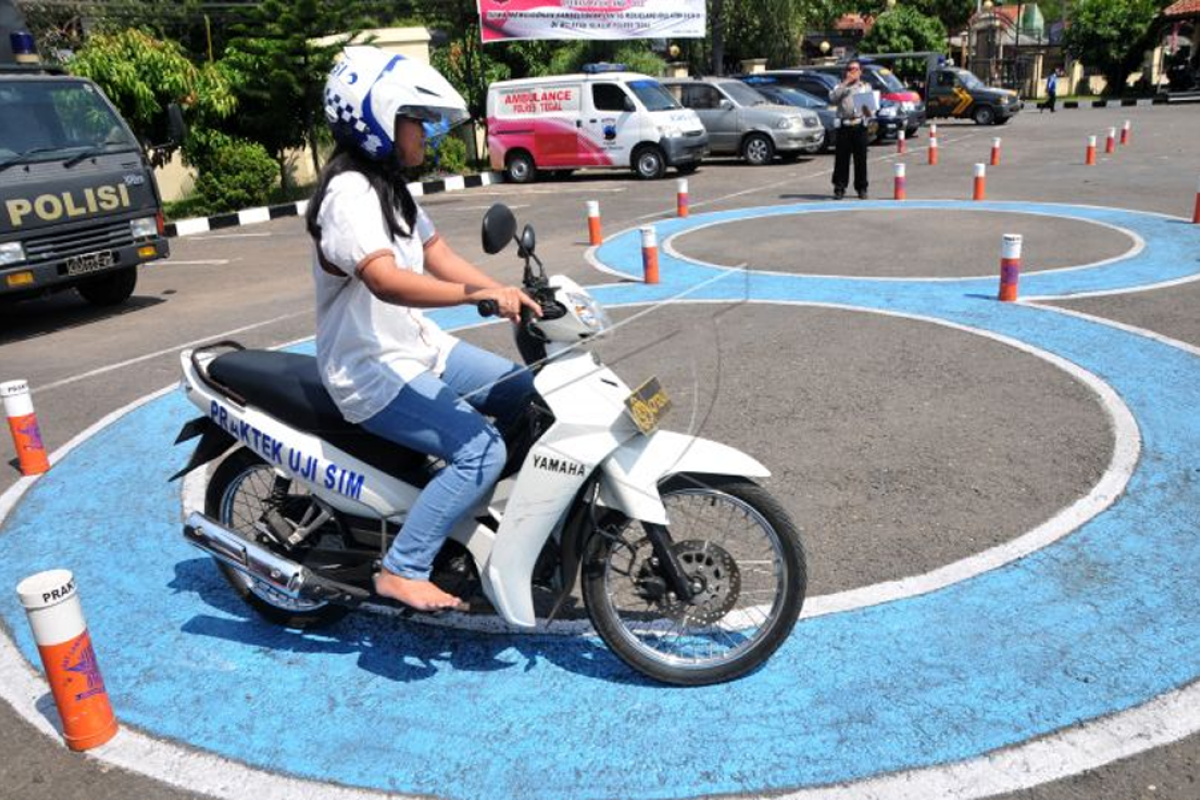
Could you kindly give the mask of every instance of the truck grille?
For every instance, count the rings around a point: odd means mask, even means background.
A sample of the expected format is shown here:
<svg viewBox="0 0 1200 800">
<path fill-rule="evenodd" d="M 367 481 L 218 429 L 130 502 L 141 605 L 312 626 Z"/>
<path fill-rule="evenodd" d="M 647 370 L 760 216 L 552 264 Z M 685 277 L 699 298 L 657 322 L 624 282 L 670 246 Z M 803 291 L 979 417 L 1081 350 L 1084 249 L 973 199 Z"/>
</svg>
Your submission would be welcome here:
<svg viewBox="0 0 1200 800">
<path fill-rule="evenodd" d="M 117 222 L 105 222 L 84 227 L 33 236 L 22 241 L 27 261 L 46 261 L 73 255 L 117 248 L 131 244 L 133 239 L 128 220 Z"/>
</svg>

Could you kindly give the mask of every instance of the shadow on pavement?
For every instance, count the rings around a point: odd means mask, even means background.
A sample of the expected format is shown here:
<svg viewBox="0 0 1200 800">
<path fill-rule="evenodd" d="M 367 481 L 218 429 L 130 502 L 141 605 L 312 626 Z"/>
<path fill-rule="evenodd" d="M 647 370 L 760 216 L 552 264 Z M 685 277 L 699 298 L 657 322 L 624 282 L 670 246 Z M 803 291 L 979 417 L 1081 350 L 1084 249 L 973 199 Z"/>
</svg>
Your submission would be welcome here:
<svg viewBox="0 0 1200 800">
<path fill-rule="evenodd" d="M 0 345 L 17 342 L 107 319 L 135 313 L 167 301 L 160 296 L 135 295 L 122 304 L 112 307 L 97 307 L 90 304 L 72 291 L 65 291 L 48 297 L 16 302 L 3 306 L 3 322 L 0 326 Z"/>
</svg>

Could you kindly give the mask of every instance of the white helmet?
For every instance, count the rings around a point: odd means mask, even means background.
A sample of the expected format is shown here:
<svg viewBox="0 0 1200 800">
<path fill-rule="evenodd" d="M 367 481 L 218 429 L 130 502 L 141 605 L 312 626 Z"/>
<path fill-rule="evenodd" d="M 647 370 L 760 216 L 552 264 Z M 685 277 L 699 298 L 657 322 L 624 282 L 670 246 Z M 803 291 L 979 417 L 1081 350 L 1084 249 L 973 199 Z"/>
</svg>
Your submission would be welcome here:
<svg viewBox="0 0 1200 800">
<path fill-rule="evenodd" d="M 388 159 L 394 149 L 393 133 L 396 116 L 405 116 L 421 121 L 429 138 L 439 136 L 470 118 L 463 98 L 443 76 L 427 64 L 369 46 L 352 46 L 344 49 L 342 58 L 332 71 L 325 85 L 324 110 L 335 139 L 346 145 L 356 147 L 369 157 L 378 160 Z"/>
</svg>

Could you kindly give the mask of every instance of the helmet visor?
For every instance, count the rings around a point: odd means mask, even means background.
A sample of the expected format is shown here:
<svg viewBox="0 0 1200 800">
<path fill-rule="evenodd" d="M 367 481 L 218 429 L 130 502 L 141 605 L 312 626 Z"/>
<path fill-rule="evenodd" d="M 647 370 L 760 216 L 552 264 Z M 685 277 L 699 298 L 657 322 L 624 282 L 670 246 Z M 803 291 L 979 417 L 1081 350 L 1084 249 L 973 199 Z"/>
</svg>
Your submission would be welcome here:
<svg viewBox="0 0 1200 800">
<path fill-rule="evenodd" d="M 422 123 L 427 136 L 443 135 L 453 128 L 469 120 L 471 116 L 465 109 L 450 107 L 426 106 L 402 106 L 397 112 L 397 116 L 413 119 Z"/>
</svg>

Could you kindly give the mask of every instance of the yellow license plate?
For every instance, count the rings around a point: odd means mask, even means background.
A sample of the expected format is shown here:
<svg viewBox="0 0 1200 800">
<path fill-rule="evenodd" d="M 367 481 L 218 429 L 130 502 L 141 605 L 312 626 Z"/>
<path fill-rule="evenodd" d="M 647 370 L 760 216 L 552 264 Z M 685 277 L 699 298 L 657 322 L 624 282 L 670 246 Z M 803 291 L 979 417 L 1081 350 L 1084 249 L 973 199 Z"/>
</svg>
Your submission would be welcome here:
<svg viewBox="0 0 1200 800">
<path fill-rule="evenodd" d="M 670 399 L 656 377 L 649 380 L 636 390 L 624 401 L 630 415 L 638 429 L 644 434 L 649 434 L 655 430 L 672 405 Z"/>
</svg>

